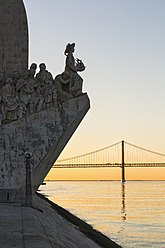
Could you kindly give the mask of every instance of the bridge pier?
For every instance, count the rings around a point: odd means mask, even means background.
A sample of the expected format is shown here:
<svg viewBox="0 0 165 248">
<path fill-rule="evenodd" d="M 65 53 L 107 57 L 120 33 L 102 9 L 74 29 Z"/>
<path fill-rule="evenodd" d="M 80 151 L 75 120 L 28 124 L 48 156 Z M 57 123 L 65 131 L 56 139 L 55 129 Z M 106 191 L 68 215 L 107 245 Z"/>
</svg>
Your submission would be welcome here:
<svg viewBox="0 0 165 248">
<path fill-rule="evenodd" d="M 122 168 L 121 166 L 122 170 L 122 180 L 120 181 L 125 182 L 125 169 L 124 156 L 124 140 L 122 140 Z"/>
</svg>

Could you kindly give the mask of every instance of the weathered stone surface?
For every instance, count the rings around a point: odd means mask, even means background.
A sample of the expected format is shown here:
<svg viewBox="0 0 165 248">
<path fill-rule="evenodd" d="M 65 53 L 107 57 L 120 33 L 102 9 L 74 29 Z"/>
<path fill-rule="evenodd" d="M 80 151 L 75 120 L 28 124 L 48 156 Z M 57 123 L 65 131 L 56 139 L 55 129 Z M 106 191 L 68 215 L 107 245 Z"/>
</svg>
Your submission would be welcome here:
<svg viewBox="0 0 165 248">
<path fill-rule="evenodd" d="M 8 77 L 13 71 L 17 71 L 21 72 L 28 69 L 28 32 L 27 19 L 25 9 L 22 0 L 1 0 L 0 3 L 0 60 L 0 68 L 3 79 L 0 83 L 0 87 L 2 86 L 4 78 Z"/>
<path fill-rule="evenodd" d="M 85 70 L 85 66 L 81 60 L 75 59 L 73 55 L 74 51 L 75 43 L 69 44 L 65 48 L 66 62 L 65 71 L 53 80 L 52 74 L 46 70 L 46 66 L 43 62 L 39 65 L 40 69 L 39 73 L 36 75 L 37 64 L 32 63 L 28 70 L 28 30 L 27 19 L 24 5 L 22 0 L 0 0 L 0 31 L 1 35 L 0 40 L 0 189 L 11 189 L 24 190 L 26 181 L 25 176 L 25 152 L 30 150 L 33 154 L 31 159 L 32 181 L 33 192 L 35 192 L 42 182 L 63 149 L 90 107 L 88 96 L 82 93 L 83 80 L 78 73 Z M 7 193 L 8 201 L 10 194 Z M 3 198 L 6 199 L 6 192 Z"/>
<path fill-rule="evenodd" d="M 1 126 L 0 133 L 0 162 L 1 166 L 0 171 L 0 188 L 7 188 L 24 189 L 25 183 L 25 151 L 30 150 L 33 154 L 31 161 L 32 171 L 32 187 L 35 192 L 42 182 L 54 163 L 83 118 L 90 107 L 89 99 L 86 93 L 81 96 L 71 99 L 53 107 L 30 115 L 26 117 L 8 124 Z"/>
</svg>

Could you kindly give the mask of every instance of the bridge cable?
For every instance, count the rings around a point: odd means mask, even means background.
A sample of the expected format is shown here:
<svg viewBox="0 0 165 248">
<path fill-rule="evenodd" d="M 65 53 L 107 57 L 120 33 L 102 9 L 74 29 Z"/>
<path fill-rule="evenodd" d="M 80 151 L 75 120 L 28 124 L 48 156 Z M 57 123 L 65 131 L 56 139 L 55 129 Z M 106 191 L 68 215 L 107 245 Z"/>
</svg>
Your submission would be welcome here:
<svg viewBox="0 0 165 248">
<path fill-rule="evenodd" d="M 163 156 L 165 156 L 165 154 L 160 154 L 162 153 L 155 152 L 151 150 L 146 149 L 132 144 L 127 142 L 125 142 L 126 144 L 134 147 L 148 152 L 158 155 Z"/>
<path fill-rule="evenodd" d="M 81 155 L 77 156 L 64 159 L 62 159 L 55 162 L 61 162 L 69 160 L 78 158 L 86 156 L 91 155 L 95 153 L 99 152 L 112 147 L 116 145 L 121 144 L 121 142 L 117 142 L 117 143 L 111 145 L 104 148 L 102 148 L 98 150 L 91 152 Z"/>
</svg>

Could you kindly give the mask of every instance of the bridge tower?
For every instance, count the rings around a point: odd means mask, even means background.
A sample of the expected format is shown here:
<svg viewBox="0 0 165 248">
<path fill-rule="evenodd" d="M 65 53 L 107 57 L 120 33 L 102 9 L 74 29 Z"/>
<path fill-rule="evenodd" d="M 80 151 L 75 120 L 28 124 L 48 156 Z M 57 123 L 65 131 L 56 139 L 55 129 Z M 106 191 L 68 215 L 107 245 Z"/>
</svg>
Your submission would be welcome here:
<svg viewBox="0 0 165 248">
<path fill-rule="evenodd" d="M 124 140 L 122 140 L 122 168 L 121 166 L 122 170 L 122 182 L 125 182 L 125 169 L 124 156 Z"/>
</svg>

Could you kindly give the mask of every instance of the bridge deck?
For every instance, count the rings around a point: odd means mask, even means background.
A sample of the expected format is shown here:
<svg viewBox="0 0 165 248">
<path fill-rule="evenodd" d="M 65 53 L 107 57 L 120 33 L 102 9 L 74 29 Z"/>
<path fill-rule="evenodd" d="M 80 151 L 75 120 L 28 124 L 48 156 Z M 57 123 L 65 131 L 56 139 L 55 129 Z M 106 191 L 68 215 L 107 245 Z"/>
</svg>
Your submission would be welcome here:
<svg viewBox="0 0 165 248">
<path fill-rule="evenodd" d="M 115 164 L 108 163 L 104 164 L 105 163 L 101 164 L 54 164 L 52 168 L 95 168 L 99 167 L 97 168 L 104 167 L 122 167 L 122 164 L 120 163 L 113 163 Z M 165 163 L 125 163 L 124 166 L 127 167 L 165 167 Z"/>
</svg>

